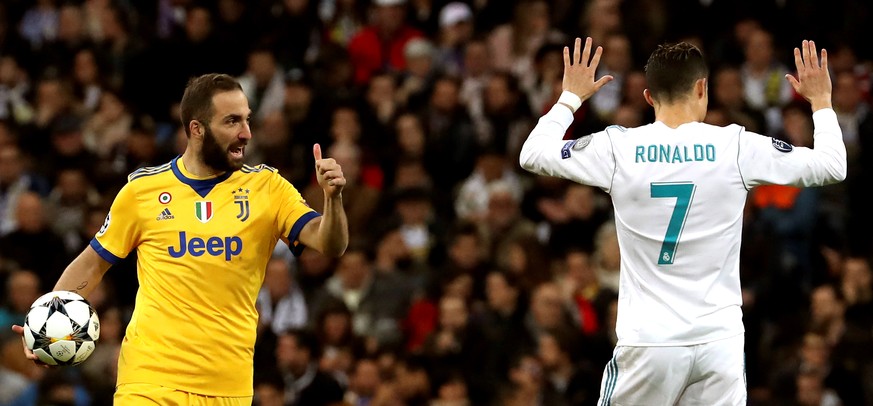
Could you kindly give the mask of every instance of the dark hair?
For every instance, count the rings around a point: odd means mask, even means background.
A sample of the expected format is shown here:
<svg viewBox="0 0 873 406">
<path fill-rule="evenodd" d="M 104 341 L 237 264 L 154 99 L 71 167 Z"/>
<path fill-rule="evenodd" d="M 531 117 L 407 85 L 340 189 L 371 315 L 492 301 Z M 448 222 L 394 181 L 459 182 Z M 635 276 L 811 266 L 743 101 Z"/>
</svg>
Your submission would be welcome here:
<svg viewBox="0 0 873 406">
<path fill-rule="evenodd" d="M 521 277 L 517 274 L 508 270 L 503 268 L 498 267 L 491 270 L 489 274 L 499 275 L 509 287 L 517 291 L 520 298 L 523 293 L 524 287 Z"/>
<path fill-rule="evenodd" d="M 447 235 L 450 241 L 453 241 L 462 236 L 472 236 L 481 240 L 481 235 L 478 227 L 475 222 L 464 219 L 459 219 L 451 225 L 448 231 Z"/>
<path fill-rule="evenodd" d="M 701 51 L 695 46 L 686 42 L 659 45 L 649 58 L 645 67 L 646 77 L 649 90 L 653 99 L 662 102 L 672 102 L 682 98 L 690 91 L 696 81 L 708 76 L 709 70 Z"/>
<path fill-rule="evenodd" d="M 290 328 L 279 335 L 282 336 L 282 335 L 291 337 L 295 340 L 296 346 L 300 349 L 309 351 L 310 359 L 316 359 L 320 358 L 322 349 L 317 336 L 313 331 L 303 328 Z"/>
<path fill-rule="evenodd" d="M 572 363 L 575 363 L 579 361 L 579 351 L 578 338 L 574 331 L 576 330 L 572 330 L 561 328 L 555 329 L 547 329 L 540 333 L 538 340 L 541 340 L 548 335 L 554 339 L 560 351 L 565 353 Z"/>
<path fill-rule="evenodd" d="M 806 117 L 810 117 L 812 113 L 812 110 L 810 104 L 804 101 L 797 99 L 793 99 L 790 101 L 781 108 L 781 112 L 783 115 L 792 111 L 797 112 Z"/>
<path fill-rule="evenodd" d="M 211 118 L 214 113 L 213 104 L 213 98 L 215 94 L 237 90 L 242 91 L 242 87 L 237 80 L 230 76 L 225 74 L 211 73 L 192 78 L 188 82 L 181 100 L 180 107 L 180 112 L 181 122 L 187 136 L 190 137 L 190 130 L 188 124 L 193 120 L 203 121 L 205 125 Z"/>
</svg>

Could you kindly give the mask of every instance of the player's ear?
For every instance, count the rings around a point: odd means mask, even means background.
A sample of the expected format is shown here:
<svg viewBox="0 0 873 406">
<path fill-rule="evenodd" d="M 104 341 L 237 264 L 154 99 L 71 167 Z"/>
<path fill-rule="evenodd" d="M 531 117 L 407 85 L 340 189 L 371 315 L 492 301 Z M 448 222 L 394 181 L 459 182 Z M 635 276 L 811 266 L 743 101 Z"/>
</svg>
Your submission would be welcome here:
<svg viewBox="0 0 873 406">
<path fill-rule="evenodd" d="M 694 88 L 695 94 L 698 98 L 702 98 L 706 96 L 708 91 L 707 86 L 707 79 L 705 78 L 701 78 L 696 81 L 695 84 Z"/>
<path fill-rule="evenodd" d="M 643 94 L 644 98 L 646 101 L 650 106 L 654 107 L 654 101 L 649 90 L 650 89 L 644 89 Z"/>
<path fill-rule="evenodd" d="M 204 130 L 203 125 L 200 121 L 196 120 L 191 120 L 189 123 L 189 131 L 192 136 L 200 137 L 204 134 Z"/>
</svg>

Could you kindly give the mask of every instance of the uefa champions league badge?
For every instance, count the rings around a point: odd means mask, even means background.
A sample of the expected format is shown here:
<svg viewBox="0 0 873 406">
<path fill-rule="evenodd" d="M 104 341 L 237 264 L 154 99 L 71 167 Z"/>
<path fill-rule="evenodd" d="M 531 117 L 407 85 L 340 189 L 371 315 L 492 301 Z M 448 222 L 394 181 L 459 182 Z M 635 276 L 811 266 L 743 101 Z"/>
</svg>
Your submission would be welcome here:
<svg viewBox="0 0 873 406">
<path fill-rule="evenodd" d="M 770 138 L 772 139 L 772 144 L 775 149 L 781 152 L 786 153 L 791 152 L 793 149 L 793 145 L 785 141 L 774 138 Z"/>
</svg>

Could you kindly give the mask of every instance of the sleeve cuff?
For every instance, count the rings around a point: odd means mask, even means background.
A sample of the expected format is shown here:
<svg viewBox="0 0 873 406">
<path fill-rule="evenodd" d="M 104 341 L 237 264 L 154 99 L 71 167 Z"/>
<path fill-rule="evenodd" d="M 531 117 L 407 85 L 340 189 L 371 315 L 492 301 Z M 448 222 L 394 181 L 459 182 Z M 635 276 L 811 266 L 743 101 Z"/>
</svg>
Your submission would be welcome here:
<svg viewBox="0 0 873 406">
<path fill-rule="evenodd" d="M 321 214 L 315 211 L 311 211 L 301 216 L 293 225 L 287 237 L 289 247 L 295 256 L 299 256 L 302 252 L 305 246 L 298 241 L 299 234 L 304 226 L 313 219 L 321 216 Z"/>
<path fill-rule="evenodd" d="M 113 265 L 120 261 L 122 258 L 115 255 L 102 246 L 95 236 L 91 241 L 89 245 L 98 255 L 106 261 Z"/>
<path fill-rule="evenodd" d="M 814 127 L 814 133 L 817 134 L 824 132 L 828 132 L 832 133 L 837 132 L 841 132 L 836 114 L 834 110 L 830 108 L 825 108 L 815 111 L 812 116 Z"/>
<path fill-rule="evenodd" d="M 581 107 L 582 101 L 580 97 L 573 93 L 565 90 L 561 94 L 558 99 L 558 103 L 563 103 L 570 106 L 573 113 Z"/>
<path fill-rule="evenodd" d="M 837 117 L 835 111 L 831 108 L 824 108 L 813 112 L 812 116 L 813 120 L 816 125 L 820 123 L 823 124 L 832 124 L 826 121 L 832 121 L 832 123 L 837 123 Z"/>
<path fill-rule="evenodd" d="M 574 120 L 574 114 L 568 107 L 561 104 L 556 103 L 552 108 L 547 114 L 551 120 L 558 124 L 566 131 L 573 122 Z"/>
</svg>

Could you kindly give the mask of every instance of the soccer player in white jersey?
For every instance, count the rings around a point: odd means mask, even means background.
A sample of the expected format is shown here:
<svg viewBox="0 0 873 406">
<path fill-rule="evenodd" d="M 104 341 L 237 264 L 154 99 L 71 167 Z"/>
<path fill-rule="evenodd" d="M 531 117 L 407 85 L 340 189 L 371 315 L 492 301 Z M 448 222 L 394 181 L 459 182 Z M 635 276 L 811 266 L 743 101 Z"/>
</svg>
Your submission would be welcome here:
<svg viewBox="0 0 873 406">
<path fill-rule="evenodd" d="M 612 359 L 605 367 L 599 405 L 745 405 L 744 338 L 739 267 L 743 209 L 749 189 L 761 184 L 819 186 L 842 181 L 846 175 L 846 151 L 831 103 L 831 86 L 825 49 L 819 56 L 812 40 L 793 50 L 797 74 L 785 76 L 796 92 L 811 103 L 815 128 L 813 149 L 793 146 L 783 141 L 753 133 L 737 125 L 719 127 L 702 123 L 707 109 L 707 66 L 699 49 L 687 43 L 661 45 L 651 55 L 646 66 L 647 88 L 643 95 L 655 111 L 656 122 L 636 128 L 611 127 L 575 140 L 562 140 L 577 108 L 613 78 L 593 78 L 603 50 L 599 47 L 592 51 L 592 39 L 576 39 L 572 59 L 569 48 L 564 49 L 563 91 L 556 105 L 537 122 L 520 154 L 520 166 L 536 174 L 554 176 L 602 188 L 612 196 L 621 253 L 620 282 L 616 331 L 618 340 Z"/>
</svg>

